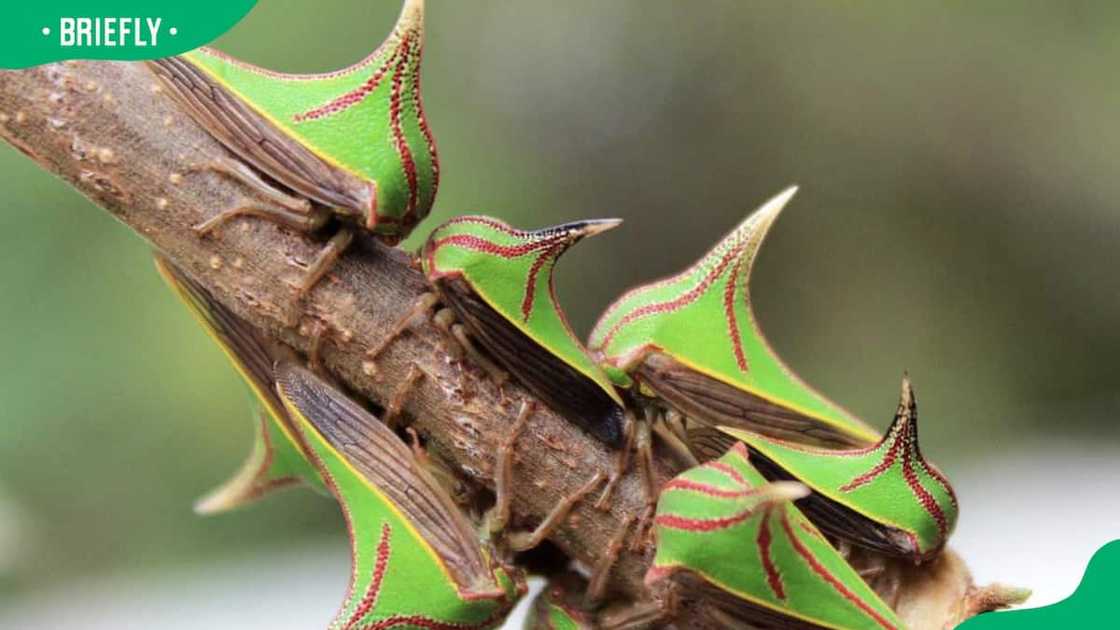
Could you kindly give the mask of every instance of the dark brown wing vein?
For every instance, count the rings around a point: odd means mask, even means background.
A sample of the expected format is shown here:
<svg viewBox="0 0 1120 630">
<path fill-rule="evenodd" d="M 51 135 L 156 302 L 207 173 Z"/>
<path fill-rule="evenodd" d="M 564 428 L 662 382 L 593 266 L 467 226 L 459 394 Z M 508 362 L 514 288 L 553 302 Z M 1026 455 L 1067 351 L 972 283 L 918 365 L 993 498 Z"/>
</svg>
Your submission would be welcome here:
<svg viewBox="0 0 1120 630">
<path fill-rule="evenodd" d="M 169 57 L 148 62 L 149 66 L 193 118 L 202 125 L 219 141 L 238 157 L 298 194 L 331 208 L 348 210 L 355 216 L 364 216 L 369 206 L 369 186 L 354 175 L 328 164 L 304 146 L 286 134 L 192 64 L 178 57 Z"/>
<path fill-rule="evenodd" d="M 490 578 L 480 550 L 477 535 L 446 493 L 418 464 L 409 448 L 387 427 L 334 387 L 300 366 L 282 363 L 277 368 L 277 380 L 285 396 L 309 420 L 328 443 L 348 460 L 354 468 L 376 487 L 414 524 L 421 535 L 444 561 L 462 587 L 468 588 Z"/>
<path fill-rule="evenodd" d="M 692 426 L 687 429 L 687 440 L 689 448 L 698 461 L 705 462 L 717 459 L 727 453 L 729 449 L 733 447 L 738 440 L 730 435 L 716 428 L 707 426 Z"/>
<path fill-rule="evenodd" d="M 624 419 L 623 409 L 592 380 L 542 348 L 515 326 L 479 299 L 459 280 L 445 280 L 438 283 L 441 295 L 487 352 L 536 396 L 551 408 L 569 419 L 607 445 L 618 448 L 622 443 Z"/>
<path fill-rule="evenodd" d="M 853 448 L 869 445 L 818 420 L 781 406 L 690 369 L 661 354 L 653 353 L 638 367 L 637 376 L 667 402 L 690 418 L 706 424 L 739 428 L 777 439 L 827 448 Z"/>
</svg>

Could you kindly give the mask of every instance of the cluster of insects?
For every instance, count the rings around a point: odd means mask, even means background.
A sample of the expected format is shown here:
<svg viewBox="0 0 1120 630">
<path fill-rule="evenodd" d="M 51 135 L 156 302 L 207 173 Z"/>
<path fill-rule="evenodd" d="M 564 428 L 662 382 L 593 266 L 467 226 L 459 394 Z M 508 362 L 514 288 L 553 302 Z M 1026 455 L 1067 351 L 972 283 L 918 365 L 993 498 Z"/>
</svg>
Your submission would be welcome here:
<svg viewBox="0 0 1120 630">
<path fill-rule="evenodd" d="M 657 551 L 645 579 L 649 585 L 684 584 L 711 594 L 728 626 L 898 628 L 903 625 L 872 583 L 875 571 L 852 566 L 852 550 L 919 564 L 937 557 L 957 522 L 958 504 L 948 481 L 919 451 L 915 397 L 905 378 L 893 423 L 883 436 L 802 382 L 768 346 L 753 316 L 749 283 L 753 262 L 766 234 L 795 191 L 790 188 L 765 203 L 687 270 L 625 293 L 604 312 L 585 344 L 573 334 L 553 290 L 553 269 L 560 256 L 578 241 L 619 225 L 615 220 L 585 220 L 539 230 L 521 230 L 486 216 L 459 216 L 431 231 L 417 261 L 432 289 L 371 354 L 371 361 L 423 312 L 444 329 L 455 348 L 499 382 L 513 377 L 540 401 L 617 452 L 617 467 L 592 476 L 578 495 L 567 499 L 533 532 L 508 532 L 510 444 L 498 453 L 496 501 L 481 535 L 416 452 L 392 430 L 286 349 L 263 338 L 189 277 L 157 256 L 158 268 L 232 360 L 255 394 L 257 441 L 241 472 L 198 504 L 203 513 L 229 509 L 283 486 L 303 484 L 336 498 L 349 524 L 353 561 L 352 586 L 331 628 L 344 630 L 395 628 L 487 628 L 499 625 L 525 590 L 522 572 L 506 562 L 509 553 L 538 545 L 577 502 L 597 488 L 602 503 L 633 461 L 645 480 L 647 520 Z M 195 229 L 203 236 L 235 216 L 251 214 L 307 231 L 338 227 L 298 289 L 311 290 L 361 229 L 394 245 L 428 214 L 436 195 L 440 171 L 434 141 L 420 102 L 423 0 L 407 0 L 392 34 L 370 57 L 344 70 L 316 76 L 268 72 L 206 49 L 149 63 L 181 106 L 233 154 L 213 167 L 259 192 L 262 204 L 222 210 Z M 527 622 L 534 628 L 594 628 L 594 613 L 575 604 L 569 576 L 544 589 Z M 691 466 L 659 488 L 650 475 L 651 444 L 659 439 Z M 524 404 L 520 424 L 535 404 Z"/>
</svg>

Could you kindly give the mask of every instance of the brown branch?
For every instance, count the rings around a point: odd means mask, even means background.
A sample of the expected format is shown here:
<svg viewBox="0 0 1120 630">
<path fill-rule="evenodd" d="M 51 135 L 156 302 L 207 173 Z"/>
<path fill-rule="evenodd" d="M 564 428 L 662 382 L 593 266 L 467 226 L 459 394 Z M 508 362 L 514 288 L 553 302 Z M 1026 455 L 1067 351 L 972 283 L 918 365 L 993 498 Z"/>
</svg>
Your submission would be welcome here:
<svg viewBox="0 0 1120 630">
<path fill-rule="evenodd" d="M 384 407 L 413 364 L 423 373 L 402 411 L 436 454 L 468 482 L 491 486 L 495 454 L 515 421 L 520 401 L 531 397 L 514 384 L 505 385 L 505 398 L 477 368 L 449 361 L 441 335 L 429 325 L 419 325 L 388 348 L 374 367 L 364 356 L 428 287 L 405 253 L 362 239 L 301 305 L 300 325 L 289 326 L 295 283 L 323 243 L 258 220 L 235 220 L 209 238 L 199 238 L 190 227 L 222 209 L 257 200 L 231 179 L 193 168 L 226 154 L 209 135 L 178 110 L 143 64 L 69 61 L 0 75 L 0 133 L 8 142 L 91 198 L 206 286 L 220 301 L 266 333 L 306 353 L 314 329 L 327 332 L 321 353 L 326 367 L 351 389 Z M 516 446 L 511 526 L 537 524 L 562 498 L 576 491 L 592 474 L 612 467 L 612 452 L 540 404 Z M 620 483 L 608 512 L 581 503 L 551 540 L 571 557 L 592 568 L 626 519 L 640 514 L 644 504 L 639 480 L 633 473 Z M 653 550 L 646 544 L 636 553 L 626 546 L 613 568 L 607 585 L 614 593 L 639 602 L 650 599 L 642 580 Z M 960 606 L 972 583 L 960 561 L 940 579 L 947 607 Z M 688 627 L 715 627 L 719 622 L 691 613 Z M 926 592 L 930 581 L 918 579 L 901 596 Z M 657 475 L 661 480 L 675 472 L 668 460 L 657 461 Z M 704 607 L 696 601 L 685 601 L 682 610 L 698 613 Z"/>
</svg>

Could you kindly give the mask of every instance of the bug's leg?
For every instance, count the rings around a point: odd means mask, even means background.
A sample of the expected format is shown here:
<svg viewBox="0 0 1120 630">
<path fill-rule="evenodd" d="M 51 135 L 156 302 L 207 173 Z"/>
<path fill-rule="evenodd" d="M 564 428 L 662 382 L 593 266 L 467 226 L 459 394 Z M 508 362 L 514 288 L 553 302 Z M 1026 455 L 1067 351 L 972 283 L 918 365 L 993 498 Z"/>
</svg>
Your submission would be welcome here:
<svg viewBox="0 0 1120 630">
<path fill-rule="evenodd" d="M 386 406 L 383 421 L 389 427 L 394 430 L 398 429 L 401 412 L 418 381 L 426 376 L 416 363 L 412 363 L 404 378 L 395 388 Z"/>
<path fill-rule="evenodd" d="M 448 342 L 448 353 L 453 361 L 461 361 L 468 356 L 474 363 L 483 369 L 498 388 L 502 405 L 506 402 L 505 392 L 502 385 L 509 380 L 509 374 L 478 349 L 471 340 L 465 328 L 459 323 L 454 311 L 448 308 L 444 308 L 437 311 L 432 319 L 432 323 L 443 332 Z"/>
<path fill-rule="evenodd" d="M 464 327 L 460 324 L 456 324 L 451 327 L 450 332 L 471 359 L 486 371 L 495 384 L 499 386 L 503 385 L 509 378 L 509 374 L 495 363 L 478 349 L 470 339 Z"/>
<path fill-rule="evenodd" d="M 606 551 L 595 566 L 588 583 L 584 596 L 584 604 L 586 608 L 592 608 L 601 602 L 606 592 L 607 581 L 610 571 L 621 552 L 624 545 L 624 539 L 635 518 L 631 515 L 626 518 L 620 528 L 610 540 Z"/>
<path fill-rule="evenodd" d="M 421 445 L 421 441 L 419 435 L 414 428 L 409 427 L 405 429 L 410 438 L 409 445 L 414 458 L 420 465 L 426 469 L 430 469 L 433 465 L 425 448 Z"/>
<path fill-rule="evenodd" d="M 601 471 L 596 473 L 592 478 L 573 494 L 566 497 L 559 502 L 539 525 L 531 532 L 514 532 L 507 536 L 508 545 L 511 550 L 518 552 L 534 548 L 546 539 L 568 516 L 575 505 L 602 483 L 605 476 Z"/>
<path fill-rule="evenodd" d="M 417 431 L 411 427 L 406 427 L 405 431 L 410 438 L 408 443 L 414 458 L 424 471 L 434 478 L 441 488 L 445 489 L 456 504 L 461 506 L 465 505 L 468 499 L 468 494 L 458 477 L 445 466 L 433 459 L 423 445 Z"/>
<path fill-rule="evenodd" d="M 471 340 L 464 326 L 458 322 L 453 311 L 449 309 L 442 309 L 436 313 L 433 322 L 438 328 L 450 336 L 453 345 L 457 345 L 460 353 L 455 359 L 463 359 L 463 354 L 467 356 L 487 373 L 495 384 L 500 387 L 509 379 L 509 374 L 478 349 Z"/>
<path fill-rule="evenodd" d="M 333 266 L 353 241 L 354 235 L 353 229 L 349 227 L 341 227 L 329 240 L 309 265 L 305 274 L 296 286 L 299 298 L 301 298 L 314 287 Z"/>
<path fill-rule="evenodd" d="M 409 330 L 418 316 L 424 315 L 426 320 L 431 311 L 439 303 L 439 296 L 434 292 L 426 292 L 420 296 L 411 308 L 393 326 L 388 334 L 366 352 L 366 358 L 373 370 L 376 370 L 376 360 L 389 346 Z"/>
<path fill-rule="evenodd" d="M 492 535 L 500 532 L 507 526 L 510 516 L 510 505 L 512 494 L 511 484 L 514 459 L 514 447 L 517 440 L 535 409 L 537 405 L 532 401 L 523 401 L 519 414 L 508 436 L 499 447 L 496 456 L 494 467 L 495 503 L 487 515 L 488 529 Z"/>
<path fill-rule="evenodd" d="M 615 466 L 609 477 L 608 482 L 595 504 L 596 509 L 605 511 L 609 509 L 609 501 L 617 484 L 629 467 L 630 456 L 634 448 L 637 422 L 632 413 L 628 412 L 625 415 L 624 442 L 615 457 Z"/>
<path fill-rule="evenodd" d="M 677 410 L 670 408 L 663 410 L 661 418 L 667 427 L 677 439 L 687 445 L 688 439 L 687 418 Z"/>
<path fill-rule="evenodd" d="M 652 429 L 653 433 L 670 452 L 672 457 L 685 469 L 690 469 L 700 464 L 685 441 L 681 439 L 672 426 L 663 421 L 659 421 L 653 424 Z"/>
<path fill-rule="evenodd" d="M 300 333 L 309 337 L 308 350 L 308 366 L 312 371 L 321 376 L 326 375 L 321 359 L 322 345 L 329 332 L 326 324 L 319 320 L 315 320 L 300 329 Z"/>
<path fill-rule="evenodd" d="M 466 353 L 465 349 L 454 337 L 451 333 L 451 329 L 457 325 L 457 319 L 454 311 L 448 308 L 443 308 L 436 311 L 431 320 L 438 330 L 443 332 L 448 343 L 447 351 L 453 361 L 462 361 Z"/>
<path fill-rule="evenodd" d="M 251 215 L 266 218 L 301 231 L 312 231 L 322 226 L 330 216 L 330 210 L 314 208 L 309 200 L 288 195 L 265 181 L 249 166 L 237 160 L 227 157 L 221 157 L 203 165 L 192 166 L 189 170 L 197 172 L 207 170 L 219 173 L 238 181 L 272 204 L 270 205 L 249 205 L 227 209 L 194 227 L 197 233 L 204 235 L 233 218 L 240 216 Z"/>
<path fill-rule="evenodd" d="M 658 494 L 653 473 L 653 461 L 651 437 L 651 422 L 648 416 L 645 422 L 638 423 L 636 452 L 637 456 L 637 464 L 640 471 L 645 501 L 645 507 L 630 548 L 633 551 L 639 551 L 650 528 L 656 509 Z"/>
</svg>

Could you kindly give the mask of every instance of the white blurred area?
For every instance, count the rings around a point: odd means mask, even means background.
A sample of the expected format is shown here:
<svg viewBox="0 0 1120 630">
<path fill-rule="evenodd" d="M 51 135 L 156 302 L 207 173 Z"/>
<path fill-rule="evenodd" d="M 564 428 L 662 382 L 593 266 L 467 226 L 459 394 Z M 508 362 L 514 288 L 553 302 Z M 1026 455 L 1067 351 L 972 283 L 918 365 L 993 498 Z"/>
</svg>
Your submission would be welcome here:
<svg viewBox="0 0 1120 630">
<path fill-rule="evenodd" d="M 1070 596 L 1077 587 L 1094 552 L 1107 543 L 1120 537 L 1120 505 L 1113 500 L 1120 485 L 1120 461 L 1115 441 L 1055 441 L 1024 446 L 1016 445 L 1013 452 L 999 452 L 995 444 L 989 461 L 970 460 L 972 467 L 953 471 L 952 478 L 961 503 L 961 518 L 951 543 L 970 566 L 978 584 L 997 581 L 1032 588 L 1033 594 L 1025 606 L 1034 607 L 1051 604 Z"/>
<path fill-rule="evenodd" d="M 1031 587 L 1035 592 L 1028 605 L 1041 606 L 1066 598 L 1075 589 L 1094 550 L 1120 535 L 1120 505 L 1102 498 L 1114 496 L 1120 481 L 1115 445 L 1086 442 L 1038 444 L 1006 453 L 994 453 L 989 460 L 970 468 L 952 471 L 962 506 L 962 517 L 952 543 L 972 568 L 979 583 L 998 581 Z M 149 574 L 133 574 L 78 580 L 60 587 L 23 596 L 14 606 L 0 602 L 0 629 L 47 629 L 116 630 L 124 628 L 201 629 L 240 629 L 301 630 L 324 627 L 343 595 L 350 565 L 341 539 L 336 545 L 308 546 L 207 565 Z M 526 602 L 505 627 L 519 629 Z"/>
</svg>

